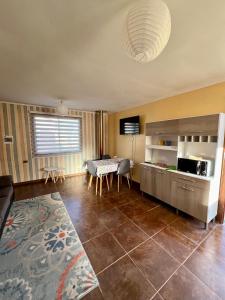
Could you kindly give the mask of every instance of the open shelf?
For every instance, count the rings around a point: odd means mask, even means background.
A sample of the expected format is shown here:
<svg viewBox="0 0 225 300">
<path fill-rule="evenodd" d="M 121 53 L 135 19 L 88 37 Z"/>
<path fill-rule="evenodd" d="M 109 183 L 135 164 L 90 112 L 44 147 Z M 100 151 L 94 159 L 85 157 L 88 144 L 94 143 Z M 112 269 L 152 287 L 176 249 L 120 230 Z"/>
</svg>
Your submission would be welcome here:
<svg viewBox="0 0 225 300">
<path fill-rule="evenodd" d="M 178 142 L 183 143 L 181 142 L 190 143 L 217 143 L 217 136 L 179 136 L 178 138 Z"/>
<path fill-rule="evenodd" d="M 158 145 L 147 145 L 146 148 L 151 149 L 163 150 L 172 151 L 177 151 L 177 147 L 176 146 L 172 146 Z"/>
</svg>

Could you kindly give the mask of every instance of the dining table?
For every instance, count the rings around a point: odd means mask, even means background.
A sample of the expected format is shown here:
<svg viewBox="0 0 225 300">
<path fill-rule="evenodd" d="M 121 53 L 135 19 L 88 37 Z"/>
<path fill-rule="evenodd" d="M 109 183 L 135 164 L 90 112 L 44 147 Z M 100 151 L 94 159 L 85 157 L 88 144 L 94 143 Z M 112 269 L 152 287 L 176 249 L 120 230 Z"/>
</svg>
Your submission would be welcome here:
<svg viewBox="0 0 225 300">
<path fill-rule="evenodd" d="M 124 158 L 115 157 L 110 159 L 97 160 L 93 160 L 93 162 L 96 168 L 96 174 L 99 179 L 100 177 L 100 197 L 102 194 L 102 180 L 104 175 L 110 174 L 110 186 L 112 186 L 113 174 L 113 173 L 117 171 L 119 164 Z M 130 161 L 130 168 L 132 169 L 134 165 L 134 163 L 131 159 Z"/>
</svg>

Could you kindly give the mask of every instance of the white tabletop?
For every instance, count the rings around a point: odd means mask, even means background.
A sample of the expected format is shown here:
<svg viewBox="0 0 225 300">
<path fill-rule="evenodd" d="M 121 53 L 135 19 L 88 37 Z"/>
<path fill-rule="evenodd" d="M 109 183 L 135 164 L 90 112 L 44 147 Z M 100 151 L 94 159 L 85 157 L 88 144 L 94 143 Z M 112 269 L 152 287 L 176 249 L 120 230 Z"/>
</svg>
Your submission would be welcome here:
<svg viewBox="0 0 225 300">
<path fill-rule="evenodd" d="M 98 160 L 92 162 L 95 164 L 97 171 L 97 176 L 114 172 L 116 172 L 118 168 L 119 163 L 125 158 L 111 158 L 113 159 L 110 159 Z M 131 167 L 133 167 L 133 161 L 130 161 Z"/>
</svg>

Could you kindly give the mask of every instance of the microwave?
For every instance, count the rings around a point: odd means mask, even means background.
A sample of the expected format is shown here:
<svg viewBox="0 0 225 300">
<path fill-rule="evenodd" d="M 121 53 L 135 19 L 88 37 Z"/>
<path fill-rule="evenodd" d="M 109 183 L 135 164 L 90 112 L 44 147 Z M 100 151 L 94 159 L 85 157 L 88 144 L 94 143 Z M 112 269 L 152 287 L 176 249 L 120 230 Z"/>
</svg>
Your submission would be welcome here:
<svg viewBox="0 0 225 300">
<path fill-rule="evenodd" d="M 184 172 L 190 173 L 202 176 L 206 176 L 206 177 L 214 175 L 213 174 L 213 161 L 211 160 L 199 160 L 184 158 L 178 158 L 177 170 Z"/>
</svg>

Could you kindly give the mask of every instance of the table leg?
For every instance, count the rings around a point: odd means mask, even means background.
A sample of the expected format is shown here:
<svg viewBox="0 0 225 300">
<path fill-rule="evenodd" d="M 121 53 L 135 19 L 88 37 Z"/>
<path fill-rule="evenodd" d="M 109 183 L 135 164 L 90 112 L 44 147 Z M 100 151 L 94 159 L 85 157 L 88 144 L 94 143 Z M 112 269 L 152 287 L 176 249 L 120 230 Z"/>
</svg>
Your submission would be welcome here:
<svg viewBox="0 0 225 300">
<path fill-rule="evenodd" d="M 110 186 L 112 189 L 113 177 L 113 173 L 110 173 Z"/>
<path fill-rule="evenodd" d="M 108 191 L 109 191 L 109 187 L 108 176 L 106 174 L 106 179 Z"/>
<path fill-rule="evenodd" d="M 102 195 L 102 175 L 100 175 L 100 198 Z"/>
<path fill-rule="evenodd" d="M 100 178 L 96 177 L 96 196 L 98 192 L 98 179 Z"/>
<path fill-rule="evenodd" d="M 129 189 L 130 189 L 129 174 L 126 175 Z"/>
<path fill-rule="evenodd" d="M 89 190 L 92 184 L 92 182 L 93 176 L 91 175 L 89 180 L 88 189 Z"/>
</svg>

